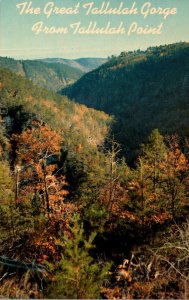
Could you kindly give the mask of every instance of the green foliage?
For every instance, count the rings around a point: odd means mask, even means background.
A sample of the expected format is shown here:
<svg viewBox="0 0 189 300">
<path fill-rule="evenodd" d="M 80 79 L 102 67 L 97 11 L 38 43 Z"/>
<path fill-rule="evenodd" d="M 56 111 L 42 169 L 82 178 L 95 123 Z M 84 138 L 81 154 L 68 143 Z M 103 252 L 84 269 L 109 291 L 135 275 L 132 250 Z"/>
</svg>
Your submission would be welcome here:
<svg viewBox="0 0 189 300">
<path fill-rule="evenodd" d="M 160 164 L 160 162 L 164 159 L 167 152 L 167 148 L 164 142 L 164 137 L 160 134 L 158 129 L 154 129 L 148 138 L 146 143 L 142 145 L 142 154 L 143 156 L 147 161 L 155 166 L 155 164 Z"/>
<path fill-rule="evenodd" d="M 97 104 L 105 109 L 114 110 L 116 116 L 120 121 L 118 130 L 126 135 L 125 141 L 130 147 L 142 141 L 140 154 L 132 168 L 127 165 L 125 158 L 121 158 L 120 147 L 114 139 L 108 143 L 107 134 L 112 118 L 105 114 L 70 101 L 66 98 L 35 86 L 31 82 L 3 68 L 0 73 L 0 203 L 0 244 L 3 255 L 21 257 L 26 261 L 36 261 L 40 263 L 47 261 L 49 280 L 46 284 L 45 296 L 53 298 L 98 298 L 105 295 L 108 283 L 115 290 L 115 294 L 110 294 L 105 298 L 122 298 L 127 293 L 128 298 L 141 296 L 148 297 L 155 286 L 156 264 L 152 265 L 148 258 L 144 261 L 135 257 L 132 278 L 135 282 L 123 278 L 116 284 L 116 271 L 112 273 L 112 278 L 104 284 L 110 265 L 107 260 L 115 259 L 115 263 L 122 258 L 130 258 L 129 251 L 137 245 L 148 241 L 153 242 L 152 236 L 176 220 L 184 220 L 188 212 L 189 171 L 188 152 L 189 147 L 186 142 L 184 155 L 182 143 L 176 135 L 164 138 L 156 128 L 144 143 L 144 139 L 157 120 L 161 132 L 165 132 L 168 122 L 172 128 L 172 115 L 167 116 L 168 121 L 161 123 L 159 107 L 171 111 L 171 100 L 180 117 L 180 108 L 186 100 L 188 81 L 184 69 L 188 70 L 188 44 L 176 44 L 178 45 L 150 48 L 145 52 L 121 53 L 119 57 L 112 57 L 107 64 L 86 76 L 94 76 L 89 89 L 94 86 L 98 96 L 103 92 Z M 23 66 L 27 66 L 28 76 L 38 77 L 38 71 L 45 72 L 44 64 L 38 62 L 39 71 L 34 70 L 35 62 L 19 62 L 20 74 Z M 4 283 L 4 290 L 18 279 L 22 271 L 16 273 L 9 286 L 9 271 L 3 272 L 0 276 Z M 179 117 L 175 126 L 185 127 L 185 118 L 181 123 Z M 164 262 L 159 264 L 165 273 L 169 269 Z M 174 258 L 178 249 L 174 248 L 170 251 Z M 56 66 L 56 70 L 61 77 L 61 68 Z M 7 64 L 13 65 L 15 61 L 7 60 Z M 170 276 L 177 282 L 173 271 Z M 46 79 L 51 80 L 48 71 Z M 136 128 L 141 130 L 135 136 Z M 167 265 L 173 261 L 168 258 Z M 15 289 L 23 287 L 17 284 Z M 126 85 L 127 93 L 123 90 Z M 178 98 L 177 87 L 180 94 Z M 134 110 L 135 114 L 129 115 Z M 39 290 L 42 286 L 35 288 Z"/>
<path fill-rule="evenodd" d="M 78 102 L 103 111 L 115 116 L 115 122 L 113 128 L 116 140 L 126 149 L 127 159 L 137 158 L 139 146 L 147 137 L 154 128 L 158 128 L 164 134 L 172 134 L 176 132 L 181 135 L 189 135 L 187 122 L 188 123 L 189 104 L 188 100 L 189 82 L 188 72 L 189 72 L 189 43 L 179 43 L 177 44 L 149 48 L 145 51 L 138 51 L 125 53 L 113 58 L 96 70 L 86 74 L 73 85 L 64 89 L 61 93 Z"/>
<path fill-rule="evenodd" d="M 163 204 L 164 197 L 162 181 L 163 172 L 165 171 L 163 168 L 163 163 L 166 159 L 168 150 L 164 142 L 164 137 L 159 133 L 158 129 L 154 129 L 147 140 L 146 144 L 142 146 L 142 153 L 143 167 L 140 163 L 140 166 L 142 166 L 146 180 L 147 182 L 148 180 L 148 193 L 152 201 L 156 202 L 155 206 L 162 206 Z"/>
<path fill-rule="evenodd" d="M 0 57 L 0 67 L 8 68 L 10 70 L 30 80 L 35 84 L 46 88 L 55 91 L 57 91 L 66 86 L 76 81 L 83 75 L 82 71 L 70 66 L 62 64 L 57 63 L 53 63 L 49 64 L 45 62 L 37 60 L 22 60 L 18 61 L 11 58 L 6 58 Z"/>
<path fill-rule="evenodd" d="M 10 170 L 8 166 L 5 162 L 1 162 L 0 160 L 0 195 L 0 199 L 1 205 L 3 205 L 12 200 L 13 200 L 14 196 L 13 189 L 13 185 L 10 173 Z"/>
<path fill-rule="evenodd" d="M 22 236 L 26 233 L 34 231 L 34 224 L 35 220 L 32 214 L 33 210 L 32 206 L 30 202 L 20 203 L 16 203 L 16 197 L 15 193 L 16 189 L 16 173 L 11 174 L 10 169 L 6 162 L 0 162 L 0 247 L 3 247 L 3 243 L 8 239 L 11 238 L 12 240 L 17 239 Z"/>
<path fill-rule="evenodd" d="M 2 246 L 2 242 L 7 239 L 7 236 L 14 236 L 15 231 L 16 219 L 18 216 L 14 200 L 15 199 L 13 181 L 11 177 L 10 170 L 7 164 L 8 163 L 2 162 L 0 160 L 0 243 Z"/>
<path fill-rule="evenodd" d="M 110 268 L 110 264 L 106 264 L 102 266 L 94 260 L 90 254 L 90 250 L 94 248 L 93 243 L 96 234 L 92 233 L 88 238 L 86 238 L 82 224 L 78 224 L 80 223 L 77 217 L 72 227 L 70 227 L 70 236 L 68 237 L 64 236 L 60 237 L 60 240 L 56 242 L 63 247 L 63 251 L 61 259 L 55 263 L 55 267 L 50 265 L 51 272 L 54 269 L 55 274 L 54 281 L 47 294 L 48 297 L 58 298 L 77 299 L 94 299 L 100 297 L 100 288 L 104 280 L 107 276 L 108 269 Z"/>
<path fill-rule="evenodd" d="M 64 137 L 65 147 L 69 147 L 72 153 L 76 151 L 77 146 L 81 144 L 82 148 L 93 148 L 102 143 L 108 131 L 108 127 L 111 120 L 109 116 L 102 112 L 95 111 L 94 109 L 89 109 L 83 105 L 76 104 L 70 101 L 66 97 L 62 97 L 52 92 L 36 87 L 30 82 L 21 77 L 16 75 L 5 69 L 0 69 L 0 80 L 1 84 L 0 93 L 1 100 L 0 105 L 0 109 L 6 108 L 7 112 L 4 116 L 9 118 L 10 122 L 5 122 L 5 128 L 7 123 L 9 127 L 8 131 L 12 133 L 16 131 L 20 132 L 29 125 L 34 118 L 42 122 L 48 123 L 52 128 L 52 129 L 60 131 Z"/>
<path fill-rule="evenodd" d="M 83 219 L 85 223 L 86 228 L 89 232 L 92 230 L 94 230 L 101 233 L 105 231 L 105 225 L 108 219 L 109 215 L 107 209 L 107 208 L 105 205 L 101 204 L 97 201 L 96 202 L 88 201 L 88 204 L 84 207 L 83 212 Z"/>
</svg>

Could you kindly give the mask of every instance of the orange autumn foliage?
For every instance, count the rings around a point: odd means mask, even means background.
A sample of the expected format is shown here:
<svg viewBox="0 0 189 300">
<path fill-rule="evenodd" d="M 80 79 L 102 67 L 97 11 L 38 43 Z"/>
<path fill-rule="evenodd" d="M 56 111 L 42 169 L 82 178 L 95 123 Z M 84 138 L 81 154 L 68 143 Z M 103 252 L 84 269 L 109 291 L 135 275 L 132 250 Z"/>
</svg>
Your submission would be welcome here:
<svg viewBox="0 0 189 300">
<path fill-rule="evenodd" d="M 20 173 L 20 189 L 18 202 L 28 200 L 28 198 L 33 199 L 38 197 L 40 200 L 40 209 L 45 210 L 49 217 L 54 216 L 60 216 L 65 211 L 65 206 L 63 203 L 67 191 L 65 189 L 66 184 L 65 179 L 57 170 L 57 164 L 60 156 L 61 148 L 61 143 L 64 141 L 61 135 L 51 129 L 49 125 L 40 123 L 36 121 L 34 121 L 31 128 L 27 128 L 20 136 L 16 136 L 17 146 L 17 166 L 19 165 L 21 170 Z"/>
</svg>

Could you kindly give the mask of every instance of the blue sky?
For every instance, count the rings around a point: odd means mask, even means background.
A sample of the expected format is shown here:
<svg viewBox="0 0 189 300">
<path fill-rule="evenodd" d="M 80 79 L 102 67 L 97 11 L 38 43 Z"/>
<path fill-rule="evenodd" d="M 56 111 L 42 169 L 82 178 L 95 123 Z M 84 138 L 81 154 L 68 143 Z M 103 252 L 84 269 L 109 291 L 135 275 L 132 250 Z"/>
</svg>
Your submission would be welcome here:
<svg viewBox="0 0 189 300">
<path fill-rule="evenodd" d="M 32 7 L 39 7 L 42 12 L 38 15 L 19 15 L 20 10 L 15 5 L 25 2 L 29 3 L 31 1 L 23 0 L 0 0 L 0 56 L 6 56 L 18 58 L 30 59 L 34 58 L 51 57 L 77 58 L 82 57 L 106 57 L 113 54 L 118 54 L 122 51 L 141 49 L 145 49 L 150 46 L 172 43 L 182 41 L 189 41 L 189 0 L 122 0 L 109 0 L 111 7 L 118 7 L 122 1 L 124 7 L 130 8 L 135 1 L 138 9 L 138 15 L 86 15 L 86 10 L 82 8 L 82 5 L 93 1 L 95 6 L 99 8 L 102 4 L 103 0 L 32 0 Z M 87 26 L 90 21 L 97 22 L 99 27 L 103 27 L 109 22 L 116 28 L 122 21 L 127 33 L 128 28 L 133 22 L 137 22 L 139 26 L 144 26 L 156 27 L 163 21 L 163 29 L 161 35 L 141 35 L 133 34 L 129 37 L 127 34 L 121 35 L 74 35 L 70 28 L 68 34 L 62 34 L 45 35 L 43 32 L 38 35 L 34 34 L 31 29 L 34 24 L 42 20 L 44 26 L 64 27 L 80 21 L 83 26 Z M 169 16 L 164 21 L 162 16 L 154 15 L 149 16 L 145 19 L 140 13 L 141 6 L 146 2 L 150 2 L 152 7 L 172 8 L 177 7 L 177 14 L 173 16 Z M 51 15 L 48 19 L 43 12 L 44 7 L 48 2 L 53 2 L 56 7 L 74 7 L 79 1 L 80 5 L 79 14 L 75 15 Z"/>
</svg>

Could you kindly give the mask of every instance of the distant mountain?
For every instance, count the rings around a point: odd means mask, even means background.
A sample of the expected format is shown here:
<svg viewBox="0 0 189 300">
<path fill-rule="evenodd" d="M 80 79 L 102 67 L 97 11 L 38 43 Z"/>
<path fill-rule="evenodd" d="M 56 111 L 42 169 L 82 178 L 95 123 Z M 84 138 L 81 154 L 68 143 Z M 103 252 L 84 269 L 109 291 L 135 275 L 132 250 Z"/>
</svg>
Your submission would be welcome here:
<svg viewBox="0 0 189 300">
<path fill-rule="evenodd" d="M 50 63 L 60 63 L 80 70 L 83 72 L 89 72 L 97 68 L 108 61 L 107 60 L 106 58 L 81 58 L 73 60 L 69 59 L 57 58 L 46 58 L 48 59 L 43 59 L 39 61 Z"/>
<path fill-rule="evenodd" d="M 11 58 L 4 57 L 0 57 L 0 67 L 5 67 L 16 73 L 25 77 L 30 80 L 35 84 L 46 88 L 55 91 L 57 91 L 68 85 L 73 83 L 77 80 L 82 76 L 84 72 L 78 69 L 71 66 L 56 62 L 50 64 L 42 61 L 36 60 L 15 60 Z"/>
<path fill-rule="evenodd" d="M 189 119 L 189 43 L 179 43 L 175 44 L 149 48 L 145 51 L 123 52 L 117 57 L 112 57 L 108 62 L 92 72 L 86 74 L 73 85 L 62 90 L 61 93 L 78 102 L 94 108 L 98 109 L 115 116 L 115 122 L 113 130 L 115 136 L 122 145 L 122 148 L 127 150 L 127 154 L 130 158 L 135 155 L 140 143 L 144 142 L 145 139 L 154 128 L 159 128 L 163 134 L 178 133 L 182 136 L 189 135 L 189 129 L 188 125 Z"/>
</svg>

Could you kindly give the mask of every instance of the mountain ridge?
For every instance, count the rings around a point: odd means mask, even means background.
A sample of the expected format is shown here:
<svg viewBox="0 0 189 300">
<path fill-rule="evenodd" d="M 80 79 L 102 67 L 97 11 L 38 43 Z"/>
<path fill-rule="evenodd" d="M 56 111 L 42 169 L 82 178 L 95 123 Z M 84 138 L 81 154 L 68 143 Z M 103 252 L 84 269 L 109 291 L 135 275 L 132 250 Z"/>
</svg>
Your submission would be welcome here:
<svg viewBox="0 0 189 300">
<path fill-rule="evenodd" d="M 33 81 L 33 83 L 39 86 L 44 87 L 51 90 L 56 91 L 74 82 L 78 79 L 83 75 L 82 71 L 66 65 L 55 63 L 50 64 L 36 60 L 16 60 L 12 58 L 0 57 L 0 67 L 7 68 L 16 73 L 28 79 Z"/>
<path fill-rule="evenodd" d="M 86 73 L 92 71 L 92 70 L 97 68 L 101 65 L 107 62 L 107 59 L 105 58 L 97 58 L 88 57 L 84 58 L 73 59 L 55 58 L 50 58 L 40 59 L 40 61 L 43 61 L 49 63 L 53 63 L 55 62 L 60 63 L 73 67 L 82 71 Z"/>
<path fill-rule="evenodd" d="M 106 59 L 96 58 L 81 58 L 74 60 L 65 59 L 61 58 L 53 58 L 30 60 L 17 60 L 12 58 L 6 57 L 0 57 L 0 66 L 7 68 L 16 73 L 28 79 L 33 81 L 33 83 L 42 87 L 52 90 L 56 92 L 78 80 L 83 74 L 96 68 L 100 65 L 107 61 Z"/>
<path fill-rule="evenodd" d="M 124 149 L 126 144 L 128 156 L 135 152 L 154 128 L 158 128 L 164 134 L 168 134 L 177 133 L 183 135 L 189 135 L 187 124 L 189 109 L 189 103 L 188 99 L 189 89 L 189 43 L 177 43 L 174 44 L 148 48 L 146 51 L 122 52 L 118 57 L 114 56 L 106 63 L 95 70 L 83 75 L 77 82 L 61 91 L 61 94 L 67 95 L 71 99 L 75 101 L 105 112 L 115 116 L 116 121 L 114 125 L 113 132 L 115 136 Z"/>
</svg>

